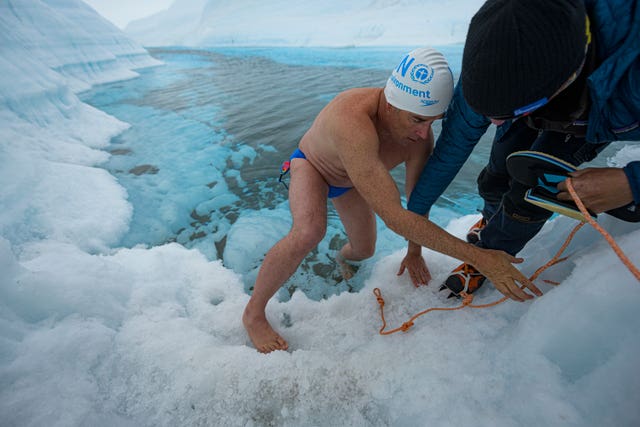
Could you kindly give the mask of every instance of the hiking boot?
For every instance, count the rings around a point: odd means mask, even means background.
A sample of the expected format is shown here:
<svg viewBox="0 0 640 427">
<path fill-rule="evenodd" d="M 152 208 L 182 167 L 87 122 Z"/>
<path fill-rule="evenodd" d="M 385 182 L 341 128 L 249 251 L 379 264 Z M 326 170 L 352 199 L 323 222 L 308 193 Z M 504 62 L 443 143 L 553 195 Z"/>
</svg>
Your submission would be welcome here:
<svg viewBox="0 0 640 427">
<path fill-rule="evenodd" d="M 483 216 L 479 221 L 474 224 L 469 230 L 466 236 L 466 241 L 472 244 L 476 244 L 480 239 L 480 233 L 483 228 L 487 225 L 487 222 Z"/>
<path fill-rule="evenodd" d="M 451 293 L 448 298 L 458 296 L 462 292 L 466 292 L 467 294 L 471 294 L 481 287 L 487 278 L 484 276 L 470 264 L 464 263 L 451 272 L 450 276 L 446 279 L 445 283 L 441 286 L 440 290 L 449 289 Z"/>
</svg>

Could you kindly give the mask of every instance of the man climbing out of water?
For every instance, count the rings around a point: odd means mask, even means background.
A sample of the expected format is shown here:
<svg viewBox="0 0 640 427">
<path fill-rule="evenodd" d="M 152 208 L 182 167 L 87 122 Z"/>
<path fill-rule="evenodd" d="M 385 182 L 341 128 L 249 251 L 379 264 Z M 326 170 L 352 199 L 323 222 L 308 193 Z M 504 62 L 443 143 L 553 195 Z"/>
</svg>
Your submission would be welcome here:
<svg viewBox="0 0 640 427">
<path fill-rule="evenodd" d="M 292 228 L 287 235 L 269 250 L 259 271 L 252 295 L 243 313 L 243 322 L 250 338 L 258 351 L 265 353 L 288 349 L 288 343 L 268 323 L 265 313 L 267 302 L 295 271 L 302 260 L 321 240 L 326 232 L 328 196 L 331 200 L 345 228 L 348 240 L 337 256 L 344 260 L 363 260 L 373 255 L 376 241 L 376 213 L 391 230 L 419 244 L 454 257 L 473 265 L 497 283 L 514 286 L 519 282 L 539 294 L 538 289 L 511 264 L 522 261 L 503 252 L 481 249 L 452 236 L 425 218 L 403 208 L 399 192 L 388 170 L 404 162 L 406 166 L 406 192 L 410 193 L 432 149 L 433 141 L 432 122 L 441 119 L 452 95 L 453 79 L 447 61 L 440 53 L 430 48 L 419 48 L 406 55 L 388 80 L 385 88 L 356 88 L 340 93 L 321 111 L 300 142 L 290 161 L 289 202 L 293 220 Z M 429 280 L 429 272 L 425 267 L 411 270 L 422 281 Z"/>
<path fill-rule="evenodd" d="M 484 201 L 481 220 L 470 230 L 467 239 L 480 247 L 501 250 L 515 256 L 541 229 L 553 213 L 525 201 L 524 196 L 529 188 L 509 176 L 505 161 L 511 153 L 522 150 L 532 150 L 546 153 L 576 166 L 593 159 L 611 141 L 640 141 L 640 1 L 633 0 L 488 0 L 474 16 L 470 24 L 463 53 L 461 77 L 456 87 L 434 151 L 412 192 L 407 208 L 424 216 L 451 182 L 491 123 L 498 126 L 487 165 L 478 177 L 478 190 Z M 576 191 L 586 206 L 596 213 L 618 208 L 640 211 L 640 161 L 634 161 L 622 168 L 590 168 L 570 173 Z M 443 285 L 456 295 L 463 290 L 472 292 L 480 287 L 487 277 L 473 265 L 466 262 L 454 270 Z M 512 283 L 492 283 L 505 296 L 518 301 L 532 298 Z M 403 264 L 417 265 L 423 262 L 418 242 L 412 243 Z M 558 200 L 571 200 L 564 180 L 558 185 Z"/>
</svg>

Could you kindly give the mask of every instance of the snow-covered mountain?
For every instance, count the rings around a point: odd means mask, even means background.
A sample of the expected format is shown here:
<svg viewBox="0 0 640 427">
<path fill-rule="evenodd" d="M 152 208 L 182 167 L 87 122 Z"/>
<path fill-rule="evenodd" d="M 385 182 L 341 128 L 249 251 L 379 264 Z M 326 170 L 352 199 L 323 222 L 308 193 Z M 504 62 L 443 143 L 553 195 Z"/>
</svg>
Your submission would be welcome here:
<svg viewBox="0 0 640 427">
<path fill-rule="evenodd" d="M 257 0 L 176 0 L 169 9 L 147 18 L 132 22 L 124 31 L 146 46 L 170 45 L 210 46 L 339 46 L 438 45 L 463 42 L 470 18 L 484 1 L 482 0 L 364 0 L 321 2 L 303 2 L 292 0 L 261 1 Z"/>
</svg>

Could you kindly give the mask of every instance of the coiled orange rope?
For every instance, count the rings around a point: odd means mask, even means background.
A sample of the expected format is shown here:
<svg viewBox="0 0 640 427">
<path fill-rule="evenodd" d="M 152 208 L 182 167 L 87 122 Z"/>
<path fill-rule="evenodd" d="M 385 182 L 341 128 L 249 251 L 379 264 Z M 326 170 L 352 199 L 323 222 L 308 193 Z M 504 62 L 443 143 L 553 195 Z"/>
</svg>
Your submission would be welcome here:
<svg viewBox="0 0 640 427">
<path fill-rule="evenodd" d="M 385 300 L 383 298 L 379 288 L 375 288 L 373 292 L 380 307 L 380 313 L 382 321 L 382 326 L 378 332 L 382 335 L 389 335 L 400 331 L 406 332 L 413 326 L 416 319 L 423 315 L 433 311 L 452 311 L 459 310 L 465 307 L 476 308 L 486 308 L 498 305 L 509 299 L 506 296 L 492 303 L 477 305 L 472 304 L 473 300 L 473 295 L 461 291 L 462 302 L 460 306 L 454 307 L 437 307 L 427 309 L 416 314 L 400 326 L 396 328 L 385 331 L 387 325 L 384 313 Z M 639 282 L 640 280 L 640 272 L 636 266 L 631 262 L 607 231 L 594 221 L 574 189 L 571 178 L 567 178 L 567 187 L 573 199 L 583 215 L 587 222 L 600 232 L 610 245 L 616 254 Z M 562 246 L 550 261 L 536 270 L 529 280 L 533 281 L 545 270 L 550 267 L 567 259 L 569 257 L 559 258 L 566 249 L 577 232 L 586 223 L 580 222 L 571 232 Z M 520 289 L 524 289 L 523 285 Z"/>
</svg>

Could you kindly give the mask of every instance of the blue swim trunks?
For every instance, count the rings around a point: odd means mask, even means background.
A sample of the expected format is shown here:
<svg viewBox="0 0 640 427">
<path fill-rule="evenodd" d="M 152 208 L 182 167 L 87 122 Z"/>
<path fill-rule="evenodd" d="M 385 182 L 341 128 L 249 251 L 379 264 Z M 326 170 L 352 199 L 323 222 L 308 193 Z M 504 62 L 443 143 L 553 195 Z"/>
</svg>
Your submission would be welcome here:
<svg viewBox="0 0 640 427">
<path fill-rule="evenodd" d="M 350 190 L 353 187 L 339 187 L 330 185 L 329 188 L 328 198 L 334 198 L 340 196 Z M 295 158 L 301 158 L 306 160 L 306 156 L 300 149 L 296 149 L 290 157 L 289 162 Z"/>
</svg>

